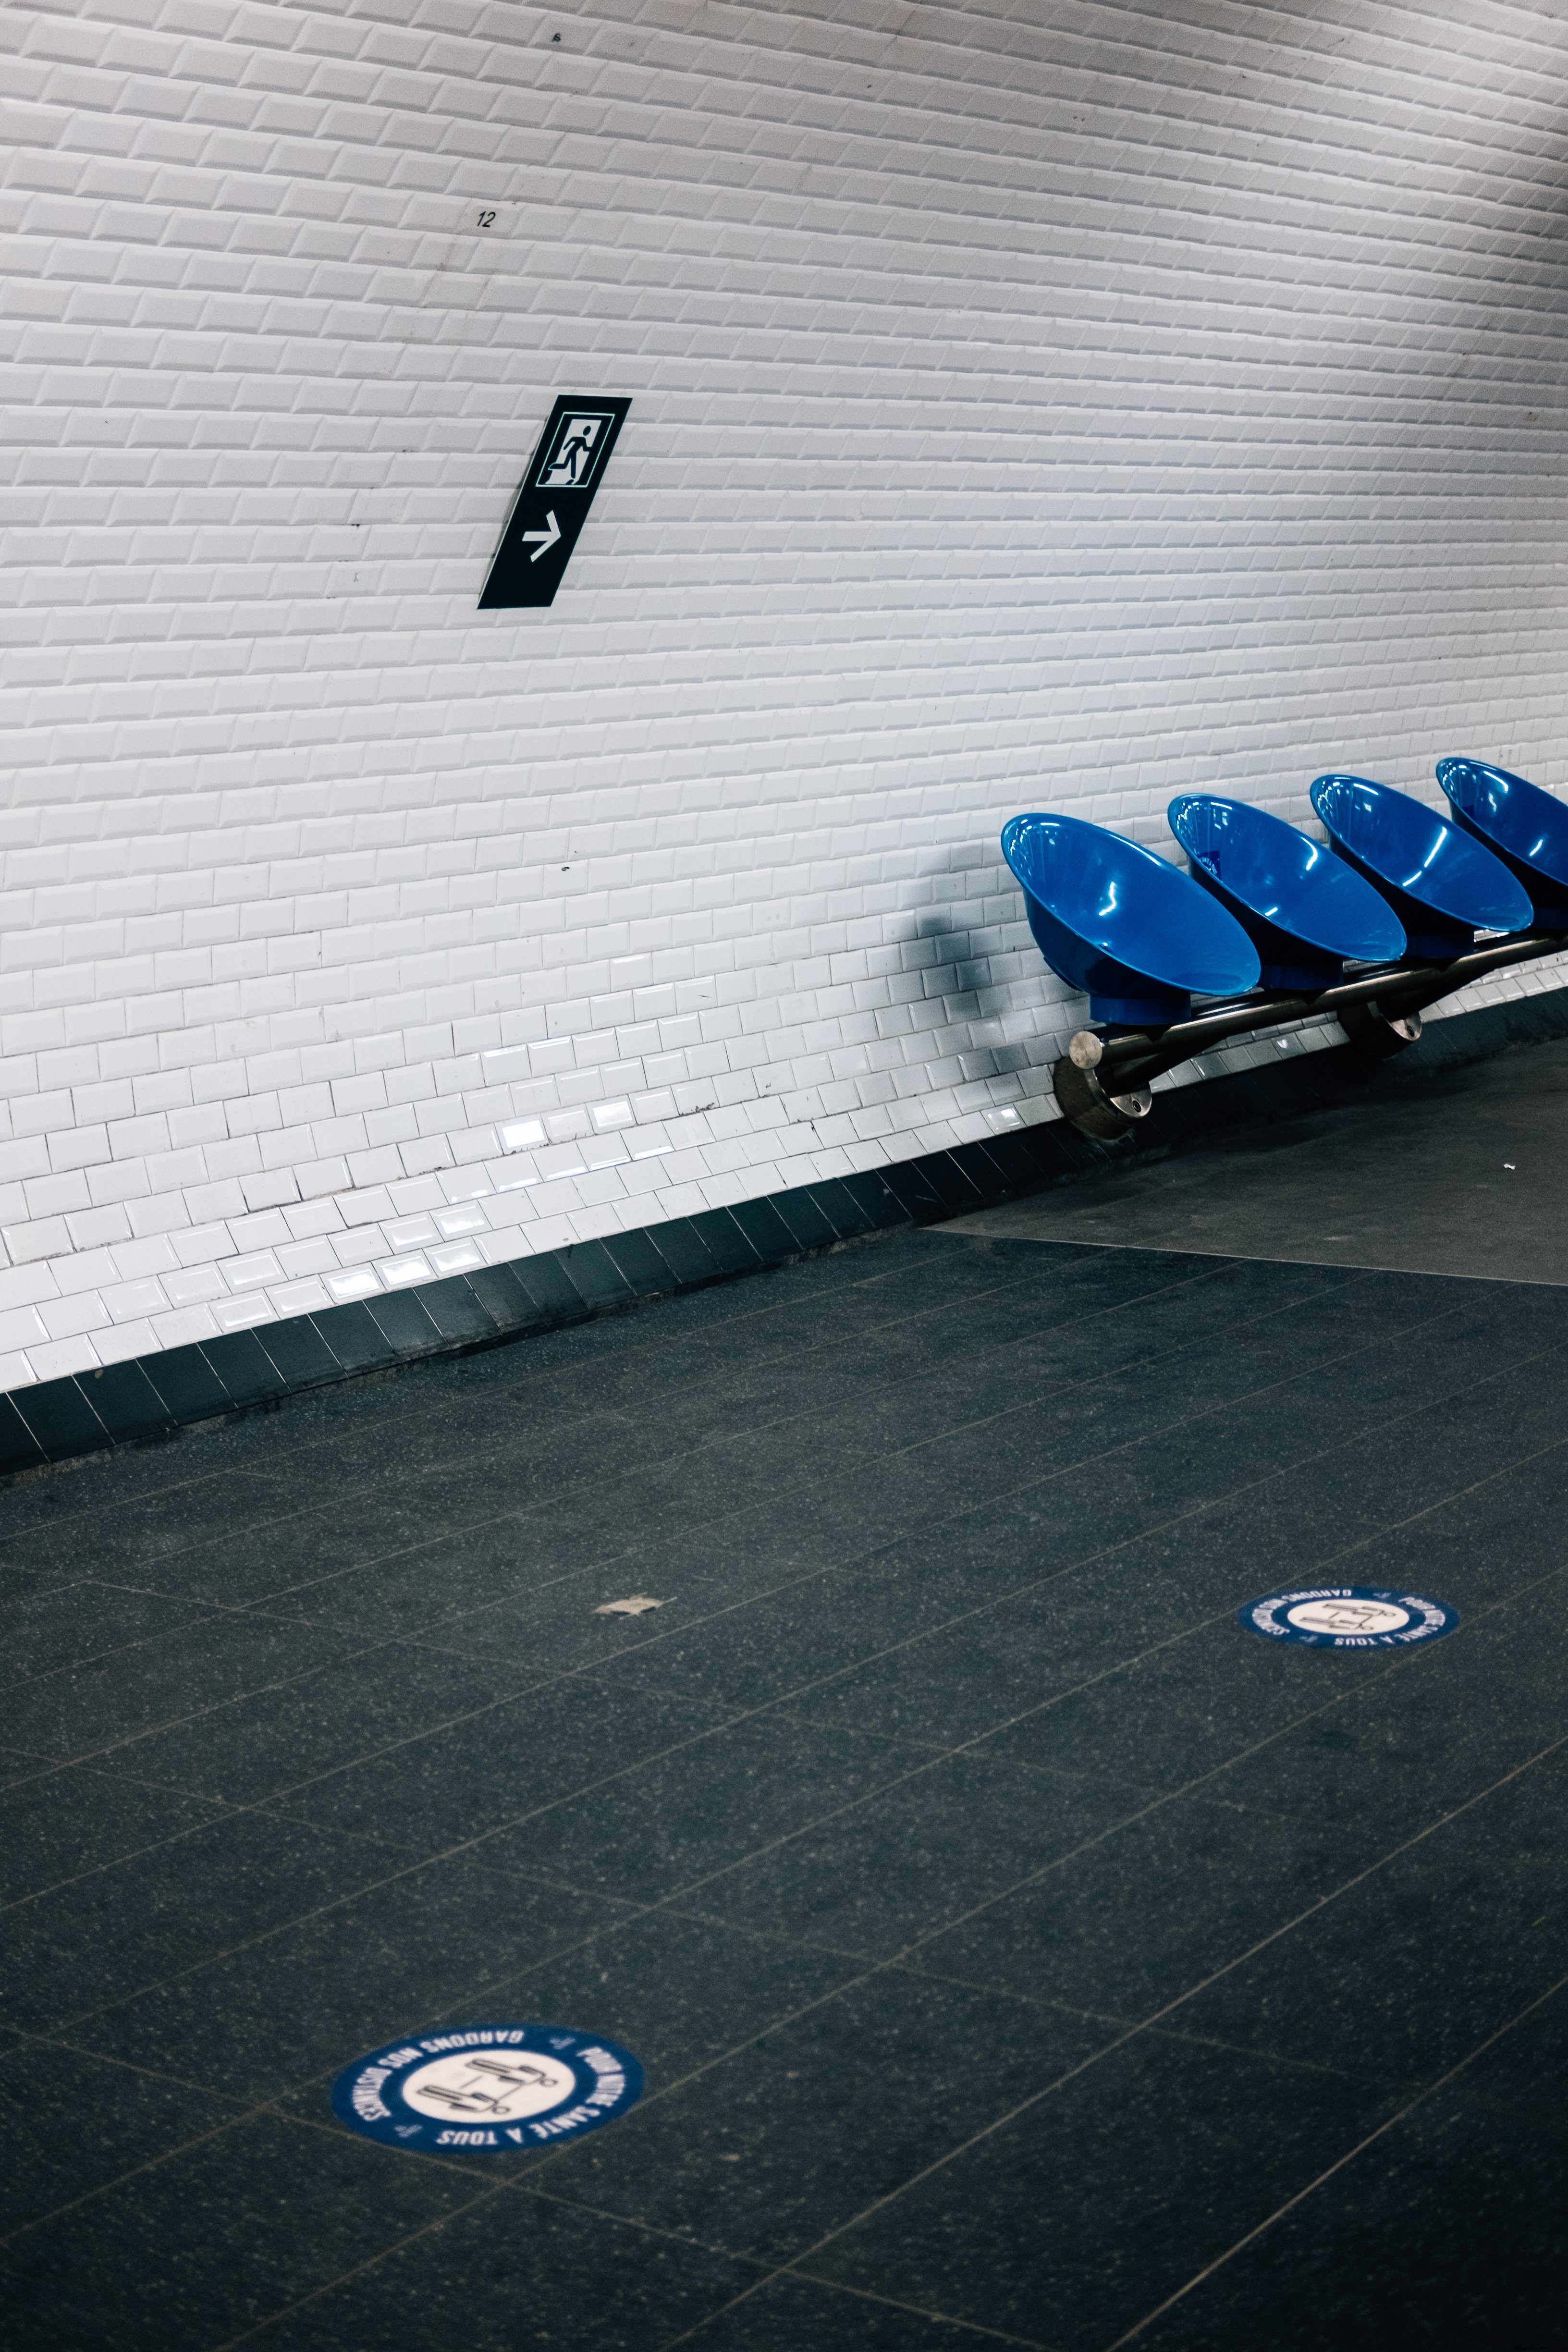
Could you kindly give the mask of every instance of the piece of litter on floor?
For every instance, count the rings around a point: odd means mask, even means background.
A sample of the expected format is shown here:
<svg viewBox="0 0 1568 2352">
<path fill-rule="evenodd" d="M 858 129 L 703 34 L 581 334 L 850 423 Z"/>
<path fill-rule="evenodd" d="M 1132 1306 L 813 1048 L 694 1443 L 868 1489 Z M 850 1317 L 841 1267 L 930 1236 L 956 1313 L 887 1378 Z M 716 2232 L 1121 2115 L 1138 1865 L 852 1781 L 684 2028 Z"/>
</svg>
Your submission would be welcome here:
<svg viewBox="0 0 1568 2352">
<path fill-rule="evenodd" d="M 1516 1172 L 1516 1163 L 1503 1163 L 1503 1166 L 1506 1171 Z"/>
<path fill-rule="evenodd" d="M 666 1605 L 664 1601 L 643 1594 L 635 1594 L 627 1598 L 599 1605 L 593 1613 L 637 1616 Z"/>
</svg>

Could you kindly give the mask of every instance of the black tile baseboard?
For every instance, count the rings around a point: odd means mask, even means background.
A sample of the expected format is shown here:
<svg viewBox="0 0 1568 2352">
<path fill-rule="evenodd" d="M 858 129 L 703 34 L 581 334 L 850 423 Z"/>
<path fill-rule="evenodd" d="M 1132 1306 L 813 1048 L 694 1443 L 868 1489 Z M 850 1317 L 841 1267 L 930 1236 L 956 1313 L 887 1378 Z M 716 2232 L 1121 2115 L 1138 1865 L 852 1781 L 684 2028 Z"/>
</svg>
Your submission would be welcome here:
<svg viewBox="0 0 1568 2352">
<path fill-rule="evenodd" d="M 646 1300 L 725 1281 L 899 1225 L 929 1224 L 1084 1177 L 1112 1162 L 1190 1150 L 1220 1134 L 1416 1086 L 1439 1070 L 1568 1033 L 1568 987 L 1431 1024 L 1417 1045 L 1391 1063 L 1371 1065 L 1343 1046 L 1162 1094 L 1147 1129 L 1110 1146 L 1085 1138 L 1058 1120 L 868 1171 L 635 1230 L 16 1391 L 0 1397 L 0 1475 L 16 1475 L 110 1447 L 148 1440 L 358 1374 L 500 1345 Z"/>
</svg>

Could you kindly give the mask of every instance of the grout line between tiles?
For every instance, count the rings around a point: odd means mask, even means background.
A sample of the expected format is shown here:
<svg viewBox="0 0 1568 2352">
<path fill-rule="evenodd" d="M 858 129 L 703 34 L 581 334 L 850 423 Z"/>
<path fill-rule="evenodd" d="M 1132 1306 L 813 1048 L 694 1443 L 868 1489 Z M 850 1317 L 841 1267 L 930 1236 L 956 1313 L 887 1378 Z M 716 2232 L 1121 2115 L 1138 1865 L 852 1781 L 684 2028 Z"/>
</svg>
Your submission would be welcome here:
<svg viewBox="0 0 1568 2352">
<path fill-rule="evenodd" d="M 1245 1951 L 1237 1955 L 1172 2000 L 1133 2025 L 1127 2031 L 1048 2084 L 1016 2104 L 1013 2108 L 970 2135 L 965 2140 L 936 2158 L 893 2189 L 875 2199 L 858 2212 L 837 2225 L 801 2254 L 780 2265 L 773 2276 L 784 2275 L 799 2268 L 804 2275 L 810 2275 L 804 2266 L 835 2242 L 915 2188 L 945 2169 L 948 2166 L 1020 2118 L 1077 2078 L 1132 2041 L 1155 2029 L 1166 2018 L 1173 2014 L 1190 2001 L 1289 1934 L 1292 1933 L 1308 1920 L 1405 1853 L 1458 1819 L 1494 1794 L 1568 1746 L 1568 1732 L 1531 1756 L 1461 1805 L 1452 1809 L 1439 1819 L 1401 1843 L 1343 1883 L 1310 1905 L 1303 1910 L 1257 1941 Z M 1336 2170 L 1363 2147 L 1382 2135 L 1381 2131 L 1398 2117 L 1390 2117 L 1383 2127 L 1346 2154 L 1330 2172 Z M 747 2300 L 769 2282 L 765 2280 L 747 2290 L 725 2309 L 730 2309 Z M 1494 2035 L 1470 2053 L 1452 2073 L 1457 2073 L 1500 2036 Z M 1551 1997 L 1568 1979 L 1562 1979 L 1529 2006 L 1533 2008 Z M 1104 2348 L 1104 2352 L 1118 2352 L 1118 2346 L 1132 2339 L 1124 2335 Z M 671 2347 L 689 2340 L 699 2330 L 695 2328 L 671 2340 Z M 1159 2313 L 1152 2312 L 1138 2323 L 1134 2335 L 1149 2325 Z M 989 1899 L 986 1904 L 975 1906 L 965 1917 L 978 1916 L 980 1910 L 991 1907 Z M 921 1937 L 905 1948 L 906 1952 L 918 1949 L 920 1943 L 930 1939 Z M 1408 2104 L 1413 2106 L 1429 2093 L 1424 2092 Z M 948 1923 L 941 1932 L 947 1932 L 952 1926 L 964 1923 L 961 1921 Z M 894 1958 L 900 1960 L 905 1954 L 900 1954 Z M 1440 2083 L 1429 2087 L 1435 2089 L 1440 2086 Z M 1520 2015 L 1529 2014 L 1528 2009 Z M 1309 2193 L 1304 2189 L 1300 2195 Z"/>
<path fill-rule="evenodd" d="M 163 1983 L 175 1981 L 179 1977 L 205 1967 L 216 1965 L 241 1950 L 251 1948 L 258 1943 L 269 1940 L 272 1936 L 284 1933 L 315 1917 L 323 1916 L 345 1903 L 361 1898 L 367 1893 L 375 1891 L 379 1887 L 395 1884 L 404 1878 L 436 1863 L 448 1860 L 458 1853 L 474 1852 L 495 1838 L 519 1827 L 528 1822 L 541 1818 L 566 1803 L 572 1802 L 634 1772 L 646 1771 L 651 1765 L 701 1743 L 705 1739 L 715 1737 L 743 1723 L 751 1721 L 784 1705 L 791 1699 L 798 1699 L 805 1692 L 841 1678 L 842 1674 L 854 1669 L 839 1669 L 828 1676 L 818 1678 L 817 1683 L 801 1686 L 779 1698 L 763 1702 L 753 1707 L 746 1709 L 718 1725 L 706 1726 L 687 1739 L 675 1743 L 651 1756 L 641 1757 L 595 1781 L 530 1810 L 521 1815 L 492 1826 L 470 1838 L 458 1842 L 447 1848 L 411 1862 L 402 1869 L 389 1874 L 382 1880 L 369 1882 L 331 1903 L 281 1923 L 254 1937 L 245 1939 L 239 1944 L 215 1954 L 206 1955 L 201 1961 L 191 1964 L 191 1969 L 175 1971 L 174 1977 L 159 1979 L 136 1989 L 112 2002 L 103 2003 L 75 2014 L 62 2021 L 62 2030 L 85 2021 L 88 2018 L 102 2013 L 103 2010 L 121 2006 L 123 2001 L 142 1998 Z M 672 1905 L 683 1901 L 707 1885 L 736 1869 L 747 1866 L 763 1854 L 776 1850 L 798 1837 L 813 1833 L 828 1822 L 893 1790 L 921 1777 L 943 1763 L 994 1738 L 998 1734 L 1047 1711 L 1084 1689 L 1089 1688 L 1111 1675 L 1168 1649 L 1175 1647 L 1206 1629 L 1225 1622 L 1231 1613 L 1228 1607 L 1207 1619 L 1198 1621 L 1162 1642 L 1150 1645 L 1142 1651 L 1117 1662 L 1066 1690 L 1054 1694 L 1047 1700 L 1000 1725 L 988 1726 L 984 1731 L 921 1760 L 902 1772 L 856 1800 L 788 1832 L 751 1854 L 725 1865 L 722 1869 L 661 1899 L 662 1903 Z M 1384 1681 L 1402 1667 L 1415 1663 L 1415 1654 L 1412 1653 L 1396 1659 L 1376 1675 L 1365 1676 L 1350 1689 L 1336 1693 L 1321 1706 L 1310 1710 L 1268 1736 L 1265 1740 L 1245 1748 L 1227 1758 L 1203 1775 L 1184 1784 L 1176 1790 L 1158 1793 L 1147 1803 L 1136 1809 L 1094 1838 L 1073 1849 L 1069 1853 L 1045 1866 L 1044 1870 L 1018 1882 L 1016 1886 L 1004 1892 L 1014 1892 L 1070 1859 L 1079 1853 L 1102 1842 L 1104 1838 L 1117 1833 L 1167 1804 L 1186 1796 L 1237 1763 L 1245 1759 L 1301 1724 L 1327 1712 L 1373 1683 Z M 1471 1622 L 1481 1621 L 1545 1583 L 1563 1571 L 1556 1569 L 1481 1610 L 1470 1612 Z M 315 1781 L 298 1784 L 294 1789 L 271 1792 L 268 1798 L 245 1806 L 231 1809 L 236 1813 L 260 1812 L 264 1807 L 289 1795 L 298 1793 L 300 1788 L 318 1785 Z M 1489 1474 L 1487 1480 L 1475 1482 L 1471 1488 L 1458 1491 L 1469 1492 L 1499 1476 L 1508 1475 L 1519 1465 L 1510 1464 Z M 390 1748 L 373 1751 L 373 1756 L 392 1752 L 401 1746 L 414 1744 L 419 1738 L 430 1734 L 411 1735 L 410 1739 L 391 1744 Z M 211 1824 L 201 1823 L 166 1842 L 178 1844 Z M 467 1720 L 492 1711 L 496 1706 L 512 1703 L 497 1701 L 483 1708 L 473 1710 L 469 1717 L 454 1718 L 458 1721 Z M 1331 1555 L 1330 1559 L 1321 1563 L 1312 1572 L 1322 1573 L 1342 1555 Z M 560 1676 L 560 1680 L 574 1679 L 586 1671 L 579 1669 L 567 1671 Z M 327 1780 L 337 1776 L 338 1771 L 355 1769 L 346 1765 L 319 1778 Z M 1414 1518 L 1426 1516 L 1432 1508 L 1443 1507 L 1441 1504 L 1427 1507 L 1423 1512 L 1414 1515 Z M 114 1867 L 115 1864 L 106 1864 L 99 1867 L 104 1871 Z M 1541 1449 L 1542 1454 L 1555 1451 L 1555 1446 Z M 21 1903 L 39 1898 L 35 1897 L 21 1897 Z M 1058 1571 L 1058 1575 L 1070 1573 L 1070 1569 Z M 984 1613 L 980 1609 L 964 1615 Z M 949 1927 L 958 1922 L 951 1922 L 944 1925 Z M 895 1649 L 908 1644 L 896 1644 Z M 1041 1581 L 1055 1581 L 1054 1578 Z M 999 1895 L 990 1900 L 1003 1899 Z M 148 1848 L 149 1853 L 159 1849 Z M 962 1618 L 952 1622 L 964 1622 Z M 98 1874 L 92 1872 L 83 1875 Z M 962 1916 L 974 1916 L 967 1913 Z M 1568 1444 L 1567 1440 L 1558 1444 Z"/>
<path fill-rule="evenodd" d="M 956 1298 L 945 1298 L 933 1307 L 918 1306 L 861 1328 L 856 1336 L 870 1343 L 880 1333 L 947 1313 L 956 1305 L 969 1306 L 992 1297 L 1015 1298 L 1018 1287 L 1016 1276 L 963 1290 Z M 1110 1307 L 1090 1308 L 1089 1316 L 1069 1315 L 1060 1328 L 1092 1318 L 1096 1314 L 1114 1312 L 1121 1304 L 1138 1304 L 1150 1297 L 1160 1297 L 1224 1272 L 1226 1261 L 1205 1258 L 1199 1271 L 1131 1295 L 1127 1301 L 1113 1301 Z M 243 1464 L 228 1463 L 218 1468 L 172 1482 L 166 1486 L 151 1488 L 137 1502 L 148 1502 L 212 1482 L 216 1477 L 237 1475 L 278 1484 L 279 1474 L 248 1469 Z M 427 1429 L 433 1420 L 447 1420 L 461 1412 L 469 1401 L 456 1395 L 439 1401 L 432 1413 L 430 1399 L 412 1400 L 405 1411 L 385 1416 L 393 1426 L 410 1420 Z M 821 1298 L 807 1292 L 796 1302 L 774 1300 L 743 1318 L 729 1318 L 719 1328 L 726 1331 L 735 1328 L 741 1321 L 753 1321 L 763 1315 L 821 1309 Z M 309 1440 L 295 1439 L 290 1454 L 289 1484 L 298 1476 L 294 1465 L 300 1457 L 342 1443 L 342 1433 L 325 1432 Z M 656 1351 L 662 1359 L 668 1355 L 669 1334 L 649 1339 L 639 1348 L 616 1349 L 620 1361 L 635 1363 L 636 1357 Z M 49 1531 L 98 1511 L 121 1507 L 112 1496 L 49 1521 Z M 707 1363 L 697 1370 L 689 1386 L 697 1390 L 705 1382 L 722 1383 L 729 1367 Z M 552 1370 L 542 1367 L 524 1374 L 521 1381 L 503 1383 L 500 1393 L 522 1385 L 547 1385 L 552 1381 Z M 538 1334 L 536 1338 L 576 1337 L 601 1328 L 595 1319 L 561 1328 L 560 1332 Z M 796 1359 L 799 1351 L 786 1342 L 761 1360 L 762 1366 Z M 879 1283 L 897 1277 L 887 1273 L 845 1286 L 850 1291 L 872 1289 Z M 578 1413 L 562 1425 L 559 1433 L 566 1433 L 583 1419 L 603 1417 L 599 1412 Z M 336 1382 L 321 1395 L 341 1396 L 348 1392 Z M 816 1351 L 841 1345 L 841 1335 L 835 1334 Z M 368 1412 L 351 1416 L 356 1422 L 369 1418 Z M 451 1360 L 468 1363 L 468 1358 Z M 37 1533 L 37 1525 L 27 1532 Z"/>
<path fill-rule="evenodd" d="M 1440 2077 L 1416 2091 L 1402 2108 L 1388 2117 L 1154 2308 L 1103 2347 L 1103 2352 L 1121 2352 L 1121 2347 L 1131 2343 L 1166 2311 L 1173 2307 L 1418 2108 L 1462 2075 L 1469 2066 L 1568 1985 L 1566 1975 L 1530 2002 Z"/>
<path fill-rule="evenodd" d="M 535 1498 L 531 1501 L 445 1531 L 442 1535 L 369 1557 L 331 1574 L 297 1586 L 278 1588 L 253 1604 L 212 1602 L 192 1604 L 221 1612 L 226 1607 L 242 1611 L 248 1607 L 259 1608 L 267 1600 L 279 1598 L 289 1592 L 308 1592 L 321 1583 L 372 1568 L 480 1529 L 542 1513 L 558 1512 L 564 1496 L 595 1484 L 590 1478 Z M 1163 1301 L 1189 1287 L 1219 1279 L 1228 1269 L 1226 1261 L 1205 1266 L 1203 1272 L 1147 1291 L 1138 1292 L 1030 1331 L 1006 1343 L 1013 1348 L 1036 1346 L 1054 1333 L 1074 1329 L 1124 1310 L 1146 1306 L 1150 1300 Z M 721 1445 L 745 1444 L 768 1432 L 787 1428 L 793 1422 L 811 1418 L 811 1410 L 775 1414 L 772 1420 L 753 1423 L 714 1443 L 705 1440 L 692 1444 L 678 1460 L 689 1461 L 711 1454 Z M 1099 1381 L 1113 1379 L 1129 1369 L 1148 1368 L 1206 1343 L 1186 1340 L 1155 1354 L 1135 1360 L 1135 1364 L 1089 1375 L 1070 1384 L 1074 1390 L 1092 1388 Z M 258 1522 L 246 1532 L 258 1535 L 287 1527 L 291 1520 L 318 1517 L 323 1506 L 314 1504 L 296 1508 L 275 1518 Z M 200 1550 L 221 1539 L 205 1534 L 186 1545 L 171 1547 L 152 1560 L 142 1563 L 143 1570 L 155 1575 L 159 1565 L 195 1550 Z M 887 1395 L 913 1381 L 929 1380 L 934 1368 L 927 1365 L 874 1384 L 875 1393 Z M 465 1457 L 455 1463 L 444 1461 L 440 1466 L 443 1475 L 480 1465 L 507 1451 L 504 1445 L 497 1444 L 476 1455 Z M 1306 1302 L 1294 1299 L 1279 1307 L 1268 1307 L 1236 1328 L 1245 1328 L 1290 1312 Z M 1389 1337 L 1397 1338 L 1421 1328 L 1424 1322 L 1458 1310 L 1447 1307 L 1435 1318 L 1426 1318 L 1392 1334 L 1380 1334 L 1378 1339 L 1365 1344 L 1375 1347 Z M 189 1597 L 159 1582 L 151 1586 L 132 1588 L 154 1596 L 178 1600 Z M 557 1440 L 564 1439 L 584 1420 L 603 1421 L 603 1412 L 581 1415 L 553 1433 Z M 373 1478 L 363 1487 L 348 1487 L 333 1503 L 352 1500 L 355 1494 L 379 1489 L 380 1482 Z M 1311 1295 L 1314 1298 L 1334 1295 L 1340 1289 L 1356 1287 L 1354 1276 L 1343 1284 L 1327 1285 Z M 997 1285 L 996 1294 L 1010 1300 L 1015 1297 L 1014 1286 Z M 714 1373 L 706 1384 L 721 1385 L 722 1374 Z M 940 1443 L 941 1433 L 920 1443 Z M 898 1318 L 899 1325 L 921 1318 Z M 873 1339 L 878 1334 L 875 1328 L 867 1337 Z M 794 1360 L 785 1355 L 777 1360 Z M 700 1389 L 702 1381 L 691 1384 Z M 1266 1388 L 1254 1393 L 1268 1393 Z"/>
</svg>

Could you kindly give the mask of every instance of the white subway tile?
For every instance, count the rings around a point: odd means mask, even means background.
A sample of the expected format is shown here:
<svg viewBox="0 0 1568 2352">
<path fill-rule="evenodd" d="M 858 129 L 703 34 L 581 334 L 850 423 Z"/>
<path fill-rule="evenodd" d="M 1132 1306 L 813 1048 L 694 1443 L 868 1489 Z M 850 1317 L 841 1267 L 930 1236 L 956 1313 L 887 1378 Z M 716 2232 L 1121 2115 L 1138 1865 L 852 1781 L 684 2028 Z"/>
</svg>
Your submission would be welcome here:
<svg viewBox="0 0 1568 2352">
<path fill-rule="evenodd" d="M 338 1274 L 329 1274 L 325 1278 L 325 1286 L 334 1303 L 343 1304 L 379 1293 L 381 1286 L 378 1276 L 367 1266 L 347 1269 Z"/>
<path fill-rule="evenodd" d="M 276 1319 L 275 1311 L 265 1293 L 257 1293 L 218 1301 L 212 1311 L 219 1330 L 229 1331 Z"/>
<path fill-rule="evenodd" d="M 222 1271 L 231 1289 L 236 1292 L 246 1292 L 282 1279 L 282 1269 L 275 1252 L 268 1250 L 251 1255 L 224 1261 Z"/>
<path fill-rule="evenodd" d="M 375 1269 L 384 1286 L 391 1290 L 431 1279 L 431 1265 L 422 1252 L 378 1261 Z"/>
<path fill-rule="evenodd" d="M 472 1241 L 461 1241 L 445 1244 L 429 1251 L 430 1263 L 436 1274 L 442 1276 L 456 1275 L 485 1264 L 484 1254 L 479 1244 Z"/>
<path fill-rule="evenodd" d="M 296 42 L 281 141 L 275 28 L 239 13 L 216 43 L 89 1 L 37 17 L 15 64 L 15 153 L 49 165 L 16 188 L 27 261 L 8 489 L 28 537 L 0 585 L 19 649 L 1 885 L 1 1380 L 39 1370 L 5 1318 L 98 1316 L 102 1346 L 177 1345 L 302 1296 L 357 1297 L 473 1248 L 487 1261 L 1058 1117 L 1048 1072 L 1084 1010 L 1035 950 L 996 834 L 1016 809 L 1059 804 L 1174 856 L 1163 812 L 1173 790 L 1214 784 L 1307 824 L 1310 776 L 1342 754 L 1435 802 L 1433 756 L 1482 740 L 1563 791 L 1560 564 L 1542 500 L 1562 329 L 1539 289 L 1539 192 L 1556 173 L 1561 66 L 1529 14 L 1481 11 L 1415 45 L 1397 11 L 1359 17 L 1330 110 L 1344 153 L 1399 154 L 1399 203 L 1369 209 L 1363 180 L 1298 163 L 1323 145 L 1321 77 L 1236 74 L 1249 38 L 1220 11 L 1172 12 L 1135 0 L 1116 15 L 1115 89 L 1084 71 L 1080 26 L 1048 12 L 930 13 L 885 72 L 865 15 L 750 11 L 742 38 L 666 14 L 650 47 L 599 0 L 574 14 L 570 95 L 523 109 L 593 195 L 595 268 L 576 339 L 605 380 L 644 385 L 537 659 L 518 667 L 476 595 L 531 440 L 565 366 L 539 321 L 582 272 L 581 240 L 548 187 L 479 300 L 457 299 L 466 263 L 426 268 L 497 131 L 478 100 L 523 51 L 416 4 L 405 35 L 357 18 L 324 79 Z M 1557 959 L 1484 982 L 1431 1016 L 1564 985 Z M 1214 1074 L 1331 1048 L 1327 1028 L 1205 1058 Z M 1492 372 L 1453 371 L 1458 313 L 1487 318 Z M 1105 156 L 1198 156 L 1202 171 L 1125 169 L 1106 208 Z M 234 151 L 252 178 L 237 207 L 195 187 Z M 1453 156 L 1489 191 L 1485 219 L 1454 197 Z M 219 387 L 211 432 L 168 390 Z"/>
</svg>

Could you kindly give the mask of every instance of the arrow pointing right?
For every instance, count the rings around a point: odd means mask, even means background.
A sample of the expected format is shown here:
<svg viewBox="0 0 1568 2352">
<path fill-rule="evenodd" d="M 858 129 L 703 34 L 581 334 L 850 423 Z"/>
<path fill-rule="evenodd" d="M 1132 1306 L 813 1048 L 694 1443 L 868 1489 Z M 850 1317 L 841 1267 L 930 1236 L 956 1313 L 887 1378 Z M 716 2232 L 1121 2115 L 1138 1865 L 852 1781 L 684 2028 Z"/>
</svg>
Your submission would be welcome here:
<svg viewBox="0 0 1568 2352">
<path fill-rule="evenodd" d="M 526 530 L 521 536 L 525 543 L 537 542 L 530 558 L 530 562 L 536 562 L 545 551 L 559 541 L 562 535 L 554 510 L 548 510 L 546 520 L 547 528 L 542 530 Z"/>
</svg>

